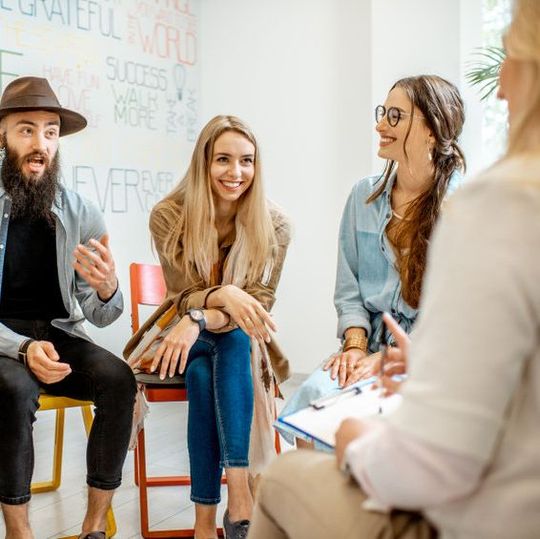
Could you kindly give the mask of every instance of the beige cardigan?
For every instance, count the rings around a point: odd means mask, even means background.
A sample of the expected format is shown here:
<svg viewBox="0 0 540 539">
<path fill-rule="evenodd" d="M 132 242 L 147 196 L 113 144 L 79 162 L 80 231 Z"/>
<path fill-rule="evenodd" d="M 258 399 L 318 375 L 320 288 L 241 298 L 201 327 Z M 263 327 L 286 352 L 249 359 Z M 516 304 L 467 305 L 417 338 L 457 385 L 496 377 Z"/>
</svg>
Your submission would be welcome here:
<svg viewBox="0 0 540 539">
<path fill-rule="evenodd" d="M 508 158 L 487 171 L 451 199 L 433 237 L 420 312 L 410 350 L 409 380 L 404 385 L 402 407 L 387 420 L 399 431 L 431 447 L 478 462 L 481 471 L 475 481 L 463 482 L 461 470 L 447 467 L 445 473 L 461 490 L 462 496 L 423 509 L 439 531 L 441 539 L 535 539 L 540 537 L 540 262 L 540 156 Z"/>
<path fill-rule="evenodd" d="M 275 386 L 289 378 L 289 363 L 273 337 L 271 342 L 262 347 L 254 338 L 251 343 L 252 355 L 251 360 L 255 399 L 250 448 L 250 471 L 254 474 L 259 473 L 274 455 L 273 433 L 272 426 L 274 418 L 274 398 L 277 391 Z M 150 215 L 150 228 L 162 267 L 167 290 L 166 299 L 132 337 L 128 342 L 124 350 L 124 357 L 128 357 L 137 345 L 143 335 L 172 304 L 176 306 L 179 316 L 183 316 L 189 308 L 205 308 L 207 295 L 220 286 L 209 287 L 200 279 L 195 281 L 173 268 L 162 255 L 162 239 L 165 231 L 170 226 L 165 220 L 162 204 L 157 204 Z M 270 209 L 278 244 L 278 249 L 268 277 L 244 290 L 257 299 L 269 312 L 275 301 L 275 291 L 278 284 L 290 238 L 290 224 L 285 215 L 272 205 Z M 229 331 L 235 328 L 233 323 L 217 331 Z M 232 243 L 226 241 L 219 249 L 226 249 Z"/>
</svg>

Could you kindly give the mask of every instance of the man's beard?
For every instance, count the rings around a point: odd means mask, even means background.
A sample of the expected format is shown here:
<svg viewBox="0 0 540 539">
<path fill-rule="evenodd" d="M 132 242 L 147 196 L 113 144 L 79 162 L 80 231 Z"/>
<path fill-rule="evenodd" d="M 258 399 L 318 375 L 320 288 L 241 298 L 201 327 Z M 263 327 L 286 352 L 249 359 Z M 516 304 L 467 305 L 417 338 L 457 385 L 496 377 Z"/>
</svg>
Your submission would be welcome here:
<svg viewBox="0 0 540 539">
<path fill-rule="evenodd" d="M 26 177 L 23 173 L 21 167 L 23 162 L 32 155 L 41 157 L 48 163 L 48 156 L 39 152 L 24 156 L 20 156 L 17 152 L 6 145 L 4 159 L 2 163 L 0 174 L 5 191 L 9 194 L 12 200 L 11 219 L 23 218 L 30 221 L 44 219 L 54 228 L 54 216 L 51 210 L 59 184 L 59 151 L 47 166 L 41 178 Z"/>
</svg>

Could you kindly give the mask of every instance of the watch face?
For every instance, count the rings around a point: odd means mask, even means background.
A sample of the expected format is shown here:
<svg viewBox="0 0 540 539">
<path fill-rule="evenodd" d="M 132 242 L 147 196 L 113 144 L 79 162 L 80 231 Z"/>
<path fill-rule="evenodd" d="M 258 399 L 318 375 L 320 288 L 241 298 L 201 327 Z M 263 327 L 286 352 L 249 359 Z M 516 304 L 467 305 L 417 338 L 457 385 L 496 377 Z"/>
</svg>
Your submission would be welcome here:
<svg viewBox="0 0 540 539">
<path fill-rule="evenodd" d="M 200 310 L 193 310 L 191 311 L 190 312 L 190 316 L 193 320 L 197 320 L 198 321 L 203 319 L 204 317 L 204 315 L 202 311 Z"/>
</svg>

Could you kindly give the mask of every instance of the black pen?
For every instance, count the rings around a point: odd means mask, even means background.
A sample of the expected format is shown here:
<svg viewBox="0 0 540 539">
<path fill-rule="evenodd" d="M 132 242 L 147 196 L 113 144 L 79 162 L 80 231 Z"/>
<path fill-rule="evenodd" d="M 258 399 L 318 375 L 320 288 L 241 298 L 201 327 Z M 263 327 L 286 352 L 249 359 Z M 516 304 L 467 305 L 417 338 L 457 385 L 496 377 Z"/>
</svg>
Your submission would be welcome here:
<svg viewBox="0 0 540 539">
<path fill-rule="evenodd" d="M 320 410 L 332 405 L 341 400 L 348 397 L 357 395 L 362 393 L 361 387 L 357 386 L 353 386 L 349 388 L 344 390 L 343 390 L 338 393 L 325 396 L 310 402 L 310 406 L 317 410 Z"/>
</svg>

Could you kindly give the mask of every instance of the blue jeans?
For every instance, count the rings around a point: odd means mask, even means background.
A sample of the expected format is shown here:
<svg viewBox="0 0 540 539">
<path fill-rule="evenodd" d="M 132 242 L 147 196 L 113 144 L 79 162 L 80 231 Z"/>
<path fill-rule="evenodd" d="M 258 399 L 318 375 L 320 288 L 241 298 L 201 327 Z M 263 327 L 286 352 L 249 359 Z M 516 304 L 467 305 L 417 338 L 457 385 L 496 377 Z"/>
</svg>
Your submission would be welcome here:
<svg viewBox="0 0 540 539">
<path fill-rule="evenodd" d="M 126 363 L 98 345 L 80 338 L 71 336 L 59 329 L 52 327 L 47 321 L 3 320 L 4 324 L 14 331 L 38 340 L 47 340 L 53 343 L 60 357 L 60 361 L 70 365 L 73 371 L 61 381 L 53 384 L 43 384 L 25 366 L 11 358 L 0 356 L 0 431 L 2 438 L 0 445 L 0 502 L 11 505 L 27 503 L 30 499 L 30 487 L 34 462 L 32 427 L 38 407 L 40 388 L 53 395 L 93 401 L 95 406 L 95 416 L 87 446 L 87 485 L 106 490 L 114 490 L 121 484 L 122 468 L 126 455 L 130 436 L 136 388 L 136 383 L 132 371 Z"/>
<path fill-rule="evenodd" d="M 220 502 L 220 484 L 223 467 L 247 467 L 251 426 L 253 411 L 253 385 L 251 373 L 250 350 L 250 339 L 242 330 L 236 329 L 230 332 L 222 333 L 202 332 L 189 354 L 185 375 L 189 401 L 188 424 L 188 445 L 192 483 L 191 500 L 197 503 L 212 505 Z"/>
</svg>

